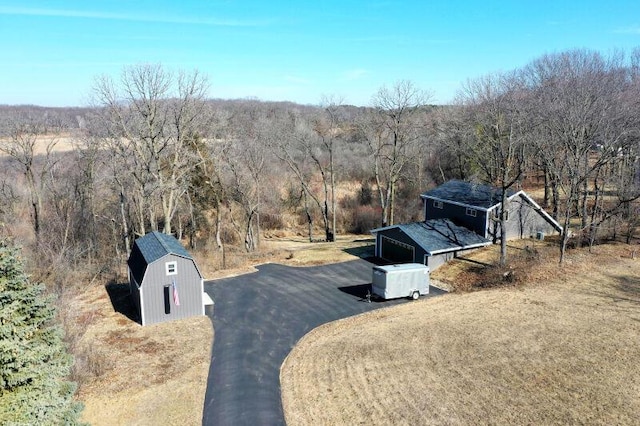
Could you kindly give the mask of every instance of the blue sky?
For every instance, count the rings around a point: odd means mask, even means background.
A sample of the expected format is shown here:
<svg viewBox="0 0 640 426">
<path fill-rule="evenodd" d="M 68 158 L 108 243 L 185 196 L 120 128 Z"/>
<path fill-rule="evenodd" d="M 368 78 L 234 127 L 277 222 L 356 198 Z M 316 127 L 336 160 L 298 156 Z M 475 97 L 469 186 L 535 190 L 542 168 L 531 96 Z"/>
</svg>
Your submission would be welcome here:
<svg viewBox="0 0 640 426">
<path fill-rule="evenodd" d="M 507 71 L 524 65 L 542 54 L 577 48 L 588 48 L 607 53 L 617 48 L 629 52 L 640 45 L 640 0 L 529 1 L 429 1 L 380 1 L 331 0 L 297 1 L 133 0 L 55 1 L 3 0 L 0 6 L 0 104 L 32 104 L 52 106 L 87 105 L 94 78 L 105 73 L 117 78 L 123 67 L 140 63 L 160 63 L 170 70 L 199 70 L 209 77 L 211 98 L 253 98 L 315 104 L 325 95 L 337 95 L 350 104 L 367 105 L 378 88 L 405 78 L 434 94 L 433 103 L 448 103 L 465 80 L 496 71 Z"/>
</svg>

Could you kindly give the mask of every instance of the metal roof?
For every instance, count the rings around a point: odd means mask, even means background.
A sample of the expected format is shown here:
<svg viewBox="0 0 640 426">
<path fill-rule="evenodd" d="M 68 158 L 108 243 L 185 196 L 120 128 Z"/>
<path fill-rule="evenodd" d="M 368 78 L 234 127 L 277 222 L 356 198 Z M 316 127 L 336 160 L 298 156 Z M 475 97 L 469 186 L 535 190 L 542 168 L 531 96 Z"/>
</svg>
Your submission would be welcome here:
<svg viewBox="0 0 640 426">
<path fill-rule="evenodd" d="M 435 254 L 490 245 L 491 241 L 464 227 L 456 225 L 449 219 L 432 219 L 424 222 L 417 222 L 395 225 L 370 231 L 373 233 L 395 228 L 399 229 L 414 241 L 429 254 Z"/>
<path fill-rule="evenodd" d="M 192 260 L 192 257 L 176 238 L 170 235 L 162 233 L 157 231 L 153 231 L 135 240 L 128 262 L 129 267 L 139 285 L 141 285 L 145 270 L 149 264 L 169 254 L 173 254 L 187 258 Z"/>
<path fill-rule="evenodd" d="M 474 183 L 458 180 L 450 180 L 439 186 L 422 194 L 422 198 L 434 198 L 440 200 L 453 202 L 479 208 L 487 209 L 495 205 L 500 203 L 502 193 L 500 188 L 495 187 L 488 185 Z M 516 191 L 507 190 L 507 197 L 513 195 Z"/>
</svg>

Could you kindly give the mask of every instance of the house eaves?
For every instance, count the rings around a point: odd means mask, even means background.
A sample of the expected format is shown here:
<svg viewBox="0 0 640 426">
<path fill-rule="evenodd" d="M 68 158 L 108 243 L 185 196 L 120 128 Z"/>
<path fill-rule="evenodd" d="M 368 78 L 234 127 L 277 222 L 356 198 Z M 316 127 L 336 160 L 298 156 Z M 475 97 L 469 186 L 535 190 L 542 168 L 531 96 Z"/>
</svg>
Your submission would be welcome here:
<svg viewBox="0 0 640 426">
<path fill-rule="evenodd" d="M 491 240 L 486 242 L 476 244 L 461 246 L 457 247 L 431 251 L 427 253 L 432 256 L 434 255 L 441 254 L 454 251 L 467 250 L 484 247 L 491 245 L 492 244 Z"/>
<path fill-rule="evenodd" d="M 456 205 L 461 206 L 467 208 L 473 208 L 474 210 L 485 211 L 485 212 L 496 206 L 492 206 L 488 208 L 482 207 L 476 205 L 463 203 L 436 197 L 430 196 L 423 194 L 421 194 L 421 198 L 426 199 L 434 200 L 443 202 L 444 203 Z"/>
<path fill-rule="evenodd" d="M 421 196 L 424 200 L 428 198 L 453 204 L 485 211 L 492 206 L 499 202 L 502 191 L 501 189 L 488 185 L 452 179 L 446 182 L 441 185 L 423 193 Z M 507 190 L 507 195 L 510 196 L 515 191 Z"/>
<path fill-rule="evenodd" d="M 432 219 L 424 222 L 416 222 L 389 226 L 372 230 L 373 234 L 387 230 L 393 229 L 397 229 L 402 232 L 427 253 L 431 255 L 464 250 L 490 245 L 491 241 L 486 239 L 472 231 L 464 227 L 456 225 L 449 219 Z"/>
</svg>

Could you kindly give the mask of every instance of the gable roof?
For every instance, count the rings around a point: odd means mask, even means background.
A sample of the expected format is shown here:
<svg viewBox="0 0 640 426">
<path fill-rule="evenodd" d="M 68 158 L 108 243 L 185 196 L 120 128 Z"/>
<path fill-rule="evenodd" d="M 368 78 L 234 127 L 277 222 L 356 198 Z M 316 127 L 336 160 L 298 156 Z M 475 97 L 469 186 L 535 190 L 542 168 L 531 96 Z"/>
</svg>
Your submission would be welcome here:
<svg viewBox="0 0 640 426">
<path fill-rule="evenodd" d="M 135 240 L 134 245 L 132 249 L 127 263 L 138 285 L 141 285 L 147 266 L 157 260 L 169 254 L 174 254 L 189 259 L 193 259 L 192 257 L 176 238 L 170 235 L 162 233 L 157 231 L 153 231 Z"/>
<path fill-rule="evenodd" d="M 529 203 L 534 210 L 555 229 L 560 233 L 564 232 L 563 231 L 563 227 L 550 215 L 539 205 L 528 195 L 524 191 L 520 191 L 516 193 L 510 198 L 518 196 L 525 201 Z"/>
<path fill-rule="evenodd" d="M 138 247 L 147 264 L 151 263 L 156 260 L 168 254 L 175 254 L 187 258 L 192 258 L 191 256 L 177 239 L 171 235 L 163 233 L 157 231 L 153 231 L 135 240 L 134 245 Z"/>
<path fill-rule="evenodd" d="M 491 241 L 464 227 L 456 225 L 449 219 L 433 219 L 423 222 L 416 222 L 389 226 L 372 230 L 371 232 L 374 233 L 396 228 L 400 230 L 404 233 L 430 255 L 479 247 L 490 245 Z"/>
<path fill-rule="evenodd" d="M 500 188 L 495 187 L 488 185 L 474 183 L 458 180 L 450 180 L 437 187 L 422 194 L 421 198 L 430 198 L 464 205 L 484 209 L 488 209 L 493 206 L 500 203 L 501 196 L 502 192 Z M 515 191 L 507 190 L 507 196 L 509 197 L 515 194 Z"/>
</svg>

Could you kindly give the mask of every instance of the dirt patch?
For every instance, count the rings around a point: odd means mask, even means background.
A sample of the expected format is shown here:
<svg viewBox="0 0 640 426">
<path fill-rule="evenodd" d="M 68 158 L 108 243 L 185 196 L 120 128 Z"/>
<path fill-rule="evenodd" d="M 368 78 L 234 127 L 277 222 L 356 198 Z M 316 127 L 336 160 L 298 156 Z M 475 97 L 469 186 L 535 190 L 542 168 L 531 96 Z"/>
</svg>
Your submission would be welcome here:
<svg viewBox="0 0 640 426">
<path fill-rule="evenodd" d="M 313 331 L 303 338 L 287 358 L 281 370 L 282 396 L 287 424 L 556 424 L 579 423 L 602 424 L 636 424 L 640 405 L 640 372 L 636 367 L 640 353 L 640 261 L 628 257 L 629 246 L 613 245 L 572 251 L 566 265 L 560 270 L 555 262 L 541 262 L 536 273 L 539 278 L 524 284 L 446 296 L 404 305 L 328 324 Z M 492 253 L 476 253 L 476 261 Z"/>
</svg>

